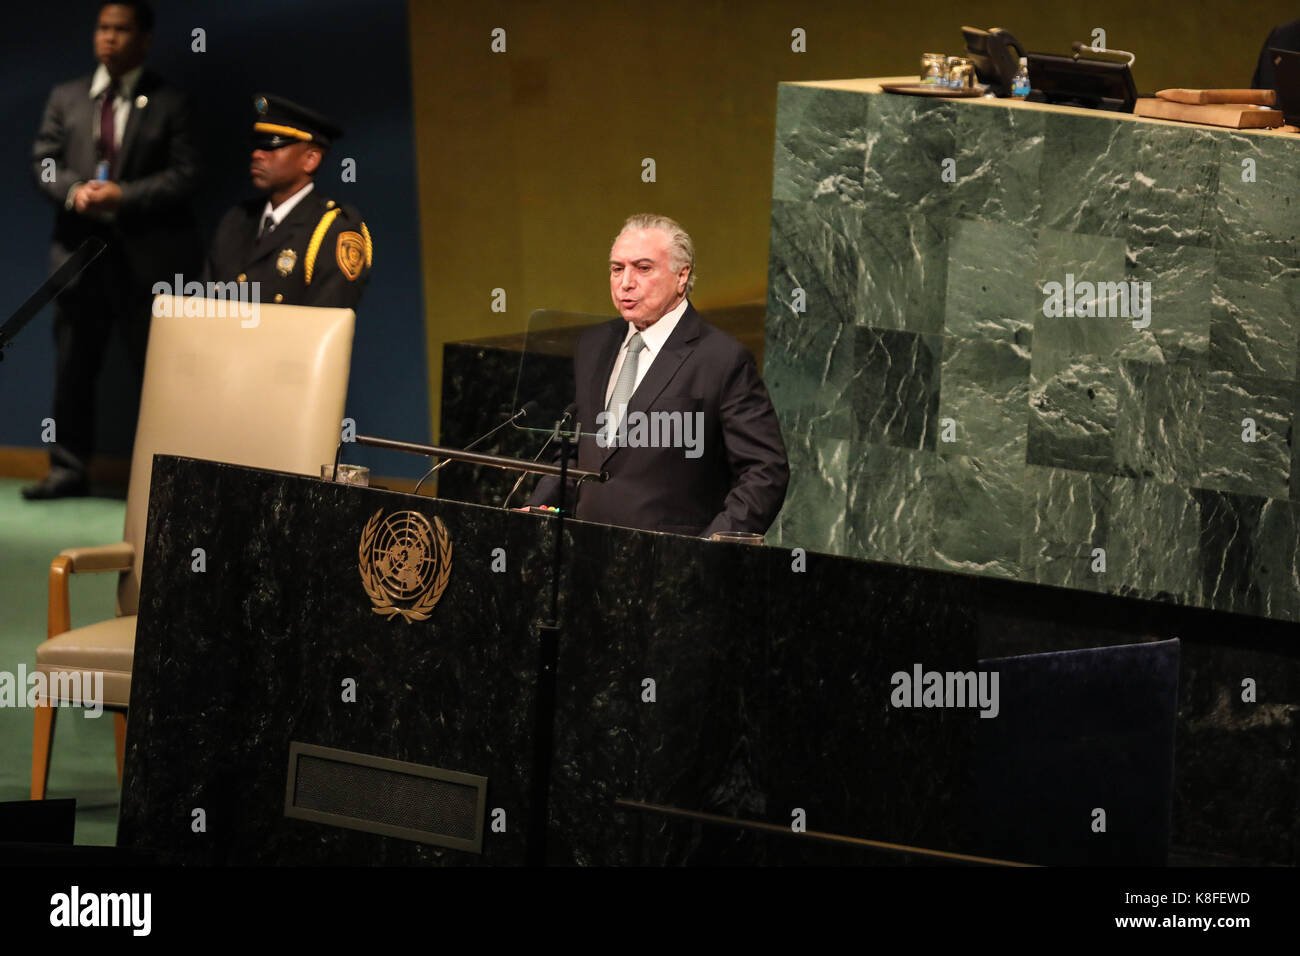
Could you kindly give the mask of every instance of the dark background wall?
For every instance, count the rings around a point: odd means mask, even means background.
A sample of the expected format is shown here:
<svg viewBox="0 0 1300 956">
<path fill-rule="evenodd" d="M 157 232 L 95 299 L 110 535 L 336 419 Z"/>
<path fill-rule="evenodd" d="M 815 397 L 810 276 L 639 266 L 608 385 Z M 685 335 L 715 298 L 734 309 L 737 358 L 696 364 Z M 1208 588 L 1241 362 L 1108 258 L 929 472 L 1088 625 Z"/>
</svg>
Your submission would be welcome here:
<svg viewBox="0 0 1300 956">
<path fill-rule="evenodd" d="M 254 91 L 274 91 L 332 116 L 348 133 L 326 158 L 316 189 L 361 208 L 375 243 L 374 269 L 359 311 L 347 410 L 361 432 L 421 440 L 429 430 L 406 0 L 274 0 L 205 0 L 176 4 L 156 2 L 157 22 L 150 66 L 191 94 L 205 158 L 204 185 L 197 201 L 206 243 L 224 209 L 252 193 L 247 174 Z M 99 3 L 57 3 L 7 6 L 6 82 L 0 85 L 4 135 L 0 142 L 0 205 L 6 212 L 0 235 L 0 317 L 9 315 L 48 274 L 47 254 L 54 209 L 34 190 L 29 173 L 31 144 L 51 86 L 93 70 L 92 34 Z M 52 309 L 47 308 L 9 349 L 0 370 L 0 446 L 40 446 L 40 420 L 50 414 L 53 380 Z M 101 379 L 100 443 L 107 454 L 127 455 L 136 414 L 120 344 L 115 342 Z M 389 454 L 377 463 L 356 449 L 347 456 L 394 476 L 421 471 L 420 462 Z M 340 182 L 340 160 L 356 159 L 356 183 Z M 192 30 L 206 30 L 206 52 L 192 52 Z"/>
</svg>

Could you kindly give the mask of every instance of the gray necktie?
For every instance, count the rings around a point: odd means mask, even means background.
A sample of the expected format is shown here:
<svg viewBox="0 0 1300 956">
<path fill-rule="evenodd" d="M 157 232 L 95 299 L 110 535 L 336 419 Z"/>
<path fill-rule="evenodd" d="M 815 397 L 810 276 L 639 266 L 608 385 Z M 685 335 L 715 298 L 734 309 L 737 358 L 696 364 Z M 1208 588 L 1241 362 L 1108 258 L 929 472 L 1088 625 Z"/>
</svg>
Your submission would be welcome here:
<svg viewBox="0 0 1300 956">
<path fill-rule="evenodd" d="M 609 414 L 608 420 L 611 429 L 617 426 L 621 407 L 628 403 L 635 389 L 639 358 L 638 353 L 646 347 L 640 333 L 636 331 L 628 342 L 627 353 L 614 387 L 607 410 Z"/>
</svg>

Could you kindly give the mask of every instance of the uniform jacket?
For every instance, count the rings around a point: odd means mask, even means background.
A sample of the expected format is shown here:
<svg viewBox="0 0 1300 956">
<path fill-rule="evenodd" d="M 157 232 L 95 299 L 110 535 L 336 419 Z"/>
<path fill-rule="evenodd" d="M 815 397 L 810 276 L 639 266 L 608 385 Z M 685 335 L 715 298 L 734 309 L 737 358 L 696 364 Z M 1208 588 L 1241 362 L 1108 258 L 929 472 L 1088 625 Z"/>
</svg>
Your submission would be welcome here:
<svg viewBox="0 0 1300 956">
<path fill-rule="evenodd" d="M 372 249 L 369 231 L 356 208 L 330 200 L 316 188 L 303 198 L 274 230 L 256 236 L 267 199 L 260 197 L 236 205 L 222 218 L 210 246 L 203 277 L 204 282 L 256 281 L 260 283 L 259 302 L 355 309 L 369 277 Z"/>
</svg>

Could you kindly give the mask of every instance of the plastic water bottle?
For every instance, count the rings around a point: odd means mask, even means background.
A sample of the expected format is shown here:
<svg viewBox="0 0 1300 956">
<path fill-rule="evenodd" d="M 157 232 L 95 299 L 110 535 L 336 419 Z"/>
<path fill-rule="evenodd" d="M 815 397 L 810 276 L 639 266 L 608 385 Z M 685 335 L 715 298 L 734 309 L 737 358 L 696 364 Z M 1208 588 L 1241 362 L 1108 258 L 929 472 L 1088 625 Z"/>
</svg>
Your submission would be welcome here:
<svg viewBox="0 0 1300 956">
<path fill-rule="evenodd" d="M 1027 57 L 1020 57 L 1019 62 L 1019 69 L 1012 82 L 1012 96 L 1021 99 L 1025 99 L 1031 90 L 1027 66 Z"/>
</svg>

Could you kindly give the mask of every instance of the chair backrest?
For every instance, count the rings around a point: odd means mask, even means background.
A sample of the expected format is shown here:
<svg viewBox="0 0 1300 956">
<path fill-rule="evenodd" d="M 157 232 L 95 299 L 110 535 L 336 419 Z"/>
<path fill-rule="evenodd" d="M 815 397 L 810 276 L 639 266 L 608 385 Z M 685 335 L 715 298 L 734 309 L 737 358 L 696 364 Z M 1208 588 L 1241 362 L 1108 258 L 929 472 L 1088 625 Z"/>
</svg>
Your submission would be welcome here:
<svg viewBox="0 0 1300 956">
<path fill-rule="evenodd" d="M 124 538 L 135 547 L 134 567 L 119 580 L 117 606 L 119 615 L 137 612 L 153 455 L 178 455 L 318 476 L 321 463 L 332 462 L 339 439 L 348 382 L 355 320 L 353 310 L 267 304 L 243 306 L 217 300 L 160 296 L 155 299 L 129 483 Z"/>
</svg>

